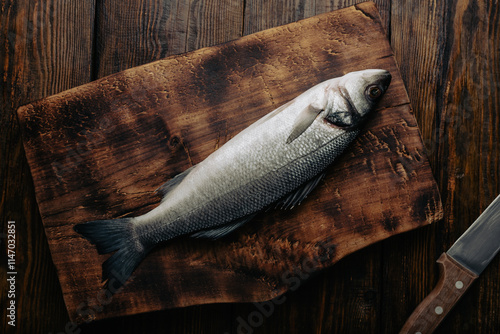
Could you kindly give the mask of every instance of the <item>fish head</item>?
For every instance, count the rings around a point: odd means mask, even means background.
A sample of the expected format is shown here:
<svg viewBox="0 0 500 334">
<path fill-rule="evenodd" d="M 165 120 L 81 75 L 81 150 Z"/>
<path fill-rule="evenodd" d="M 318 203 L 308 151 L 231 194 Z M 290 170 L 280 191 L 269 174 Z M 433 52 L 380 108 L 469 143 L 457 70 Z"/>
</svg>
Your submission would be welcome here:
<svg viewBox="0 0 500 334">
<path fill-rule="evenodd" d="M 325 120 L 334 125 L 343 128 L 356 128 L 363 120 L 374 108 L 376 104 L 381 98 L 387 90 L 391 81 L 391 75 L 388 71 L 379 69 L 369 69 L 355 72 L 351 72 L 339 78 L 328 87 L 327 97 L 327 104 L 325 116 Z"/>
<path fill-rule="evenodd" d="M 291 143 L 303 133 L 315 120 L 319 118 L 334 128 L 339 128 L 343 130 L 348 130 L 358 128 L 365 118 L 368 113 L 373 110 L 375 105 L 388 89 L 391 79 L 391 75 L 387 70 L 373 69 L 355 72 L 351 72 L 339 78 L 331 79 L 312 88 L 306 93 L 306 98 L 298 100 L 290 104 L 297 115 L 293 124 L 292 130 L 286 141 L 287 144 Z"/>
</svg>

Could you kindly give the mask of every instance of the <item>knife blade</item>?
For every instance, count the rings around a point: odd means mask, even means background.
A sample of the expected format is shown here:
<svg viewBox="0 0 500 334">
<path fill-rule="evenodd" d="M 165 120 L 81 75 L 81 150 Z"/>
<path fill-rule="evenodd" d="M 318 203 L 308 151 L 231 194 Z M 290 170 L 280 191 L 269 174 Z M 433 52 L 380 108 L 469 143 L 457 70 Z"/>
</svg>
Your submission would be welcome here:
<svg viewBox="0 0 500 334">
<path fill-rule="evenodd" d="M 440 271 L 440 278 L 435 288 L 417 307 L 405 323 L 400 333 L 424 334 L 433 332 L 438 325 L 467 290 L 475 279 L 479 276 L 500 250 L 500 194 L 455 243 L 447 252 L 443 253 L 437 261 Z"/>
</svg>

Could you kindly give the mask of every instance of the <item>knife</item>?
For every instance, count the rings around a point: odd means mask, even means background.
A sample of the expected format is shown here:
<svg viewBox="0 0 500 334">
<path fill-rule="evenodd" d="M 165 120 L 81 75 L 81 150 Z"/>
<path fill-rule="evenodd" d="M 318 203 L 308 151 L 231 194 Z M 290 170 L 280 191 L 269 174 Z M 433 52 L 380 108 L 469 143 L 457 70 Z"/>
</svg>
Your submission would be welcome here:
<svg viewBox="0 0 500 334">
<path fill-rule="evenodd" d="M 447 252 L 443 253 L 437 261 L 440 271 L 440 278 L 435 288 L 418 306 L 404 325 L 400 333 L 423 334 L 432 333 L 473 282 L 482 272 L 500 250 L 500 194 L 453 245 Z"/>
</svg>

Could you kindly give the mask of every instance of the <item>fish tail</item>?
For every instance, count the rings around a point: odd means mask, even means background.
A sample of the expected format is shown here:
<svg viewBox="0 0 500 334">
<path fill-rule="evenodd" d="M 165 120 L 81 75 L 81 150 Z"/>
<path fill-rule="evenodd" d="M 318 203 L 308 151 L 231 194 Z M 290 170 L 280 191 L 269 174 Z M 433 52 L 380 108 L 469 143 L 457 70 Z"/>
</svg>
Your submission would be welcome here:
<svg viewBox="0 0 500 334">
<path fill-rule="evenodd" d="M 102 282 L 106 281 L 105 287 L 112 293 L 117 292 L 125 283 L 135 269 L 144 258 L 149 251 L 141 243 L 133 233 L 133 222 L 134 218 L 122 218 L 124 219 L 102 220 L 91 221 L 84 223 L 75 225 L 74 230 L 83 236 L 95 245 L 99 254 L 106 254 L 115 251 L 117 251 L 102 264 Z"/>
</svg>

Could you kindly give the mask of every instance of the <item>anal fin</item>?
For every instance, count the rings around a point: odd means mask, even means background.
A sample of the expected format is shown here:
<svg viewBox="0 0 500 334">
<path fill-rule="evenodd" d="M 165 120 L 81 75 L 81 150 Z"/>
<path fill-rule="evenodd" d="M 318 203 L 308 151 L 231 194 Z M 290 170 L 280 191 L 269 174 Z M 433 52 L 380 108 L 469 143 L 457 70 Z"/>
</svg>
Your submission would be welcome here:
<svg viewBox="0 0 500 334">
<path fill-rule="evenodd" d="M 285 197 L 276 203 L 276 208 L 283 209 L 290 209 L 300 204 L 319 183 L 322 179 L 325 174 L 324 172 L 319 174 Z"/>
<path fill-rule="evenodd" d="M 256 216 L 258 212 L 241 218 L 234 221 L 228 224 L 212 229 L 202 230 L 198 232 L 191 234 L 191 237 L 198 238 L 218 239 L 232 232 L 246 223 L 252 219 Z"/>
</svg>

